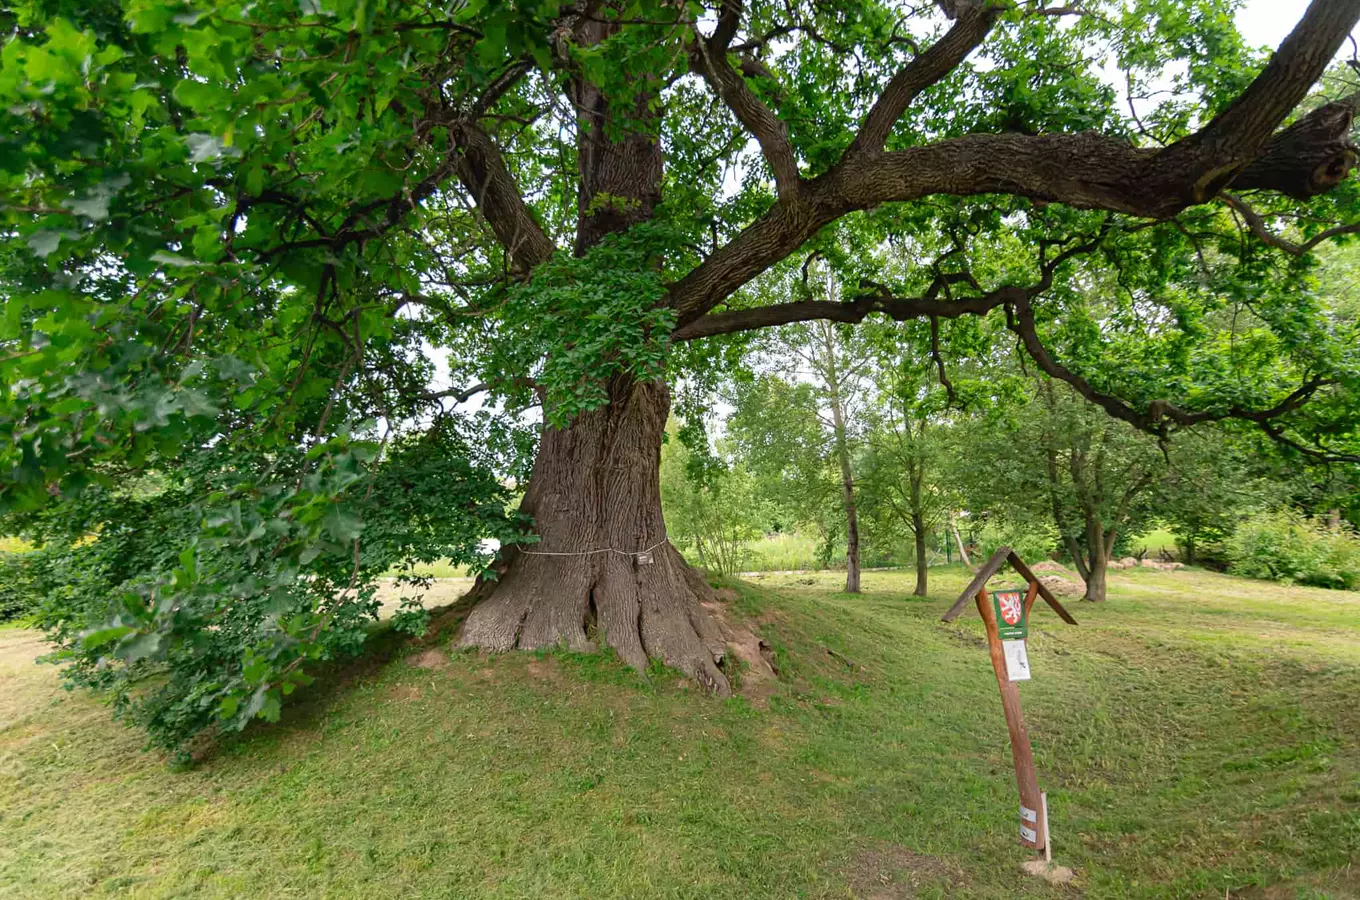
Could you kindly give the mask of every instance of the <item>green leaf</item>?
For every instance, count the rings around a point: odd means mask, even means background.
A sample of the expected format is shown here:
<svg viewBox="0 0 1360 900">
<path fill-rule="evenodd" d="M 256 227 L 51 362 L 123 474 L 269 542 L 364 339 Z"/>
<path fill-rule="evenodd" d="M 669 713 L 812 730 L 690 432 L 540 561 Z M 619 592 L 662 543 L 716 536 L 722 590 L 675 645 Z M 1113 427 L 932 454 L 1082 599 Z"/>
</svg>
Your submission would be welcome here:
<svg viewBox="0 0 1360 900">
<path fill-rule="evenodd" d="M 95 630 L 85 633 L 82 639 L 83 649 L 94 650 L 104 646 L 113 641 L 117 641 L 135 631 L 131 626 L 120 625 Z"/>
</svg>

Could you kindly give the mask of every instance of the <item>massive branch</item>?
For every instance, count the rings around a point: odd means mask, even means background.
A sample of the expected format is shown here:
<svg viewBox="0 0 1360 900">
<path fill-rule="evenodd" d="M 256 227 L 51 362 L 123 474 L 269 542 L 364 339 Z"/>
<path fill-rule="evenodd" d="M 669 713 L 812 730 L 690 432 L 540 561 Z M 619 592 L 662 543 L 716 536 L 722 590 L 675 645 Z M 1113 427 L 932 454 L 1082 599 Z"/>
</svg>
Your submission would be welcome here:
<svg viewBox="0 0 1360 900">
<path fill-rule="evenodd" d="M 890 81 L 867 115 L 851 146 L 849 155 L 881 151 L 895 124 L 920 94 L 952 72 L 984 39 L 1003 10 L 1000 3 L 987 3 L 984 8 L 963 11 L 952 28 L 938 41 L 901 69 Z"/>
<path fill-rule="evenodd" d="M 671 302 L 678 312 L 678 329 L 684 330 L 733 292 L 795 250 L 823 226 L 848 213 L 888 202 L 918 200 L 934 194 L 965 196 L 995 193 L 1160 219 L 1212 198 L 1239 178 L 1239 186 L 1280 192 L 1292 196 L 1311 196 L 1336 184 L 1356 164 L 1349 141 L 1350 114 L 1331 103 L 1275 135 L 1275 131 L 1318 79 L 1360 17 L 1360 0 L 1316 0 L 1258 77 L 1231 106 L 1196 133 L 1164 149 L 1137 148 L 1124 140 L 1095 133 L 1038 135 L 976 134 L 895 152 L 872 152 L 871 134 L 853 144 L 837 165 L 793 196 L 781 196 L 768 211 L 671 288 Z M 874 136 L 895 121 L 907 92 L 875 105 Z M 965 27 L 966 13 L 949 35 Z M 1300 144 L 1319 149 L 1301 152 Z"/>
<path fill-rule="evenodd" d="M 1045 374 L 1070 386 L 1086 400 L 1100 407 L 1108 414 L 1148 433 L 1165 437 L 1175 428 L 1186 428 L 1206 423 L 1234 420 L 1253 423 L 1273 440 L 1320 461 L 1360 462 L 1360 455 L 1332 453 L 1322 448 L 1311 448 L 1288 437 L 1279 421 L 1282 417 L 1301 408 L 1321 389 L 1336 384 L 1332 378 L 1316 375 L 1307 376 L 1299 387 L 1269 407 L 1254 408 L 1233 404 L 1213 410 L 1188 411 L 1161 399 L 1151 401 L 1143 411 L 1117 396 L 1097 389 L 1090 381 L 1053 358 L 1039 336 L 1029 295 L 1027 293 L 1009 308 L 1008 327 L 1019 336 L 1027 354 Z"/>
<path fill-rule="evenodd" d="M 451 156 L 459 181 L 474 199 L 479 210 L 506 251 L 515 269 L 525 274 L 549 258 L 555 250 L 554 244 L 531 213 L 506 165 L 498 147 L 486 132 L 475 122 L 460 119 L 449 130 L 455 146 Z"/>
</svg>

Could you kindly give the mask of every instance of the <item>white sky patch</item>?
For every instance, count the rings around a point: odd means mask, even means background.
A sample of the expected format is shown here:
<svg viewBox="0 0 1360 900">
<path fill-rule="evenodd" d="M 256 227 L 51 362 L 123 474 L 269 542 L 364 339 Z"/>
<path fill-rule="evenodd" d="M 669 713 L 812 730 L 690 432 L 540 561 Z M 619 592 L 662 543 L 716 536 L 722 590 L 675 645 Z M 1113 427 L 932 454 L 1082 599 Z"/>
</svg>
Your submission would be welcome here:
<svg viewBox="0 0 1360 900">
<path fill-rule="evenodd" d="M 1237 26 L 1244 39 L 1249 45 L 1276 48 L 1302 17 L 1308 6 L 1307 0 L 1246 0 L 1236 17 Z M 1349 53 L 1348 47 L 1342 50 Z"/>
</svg>

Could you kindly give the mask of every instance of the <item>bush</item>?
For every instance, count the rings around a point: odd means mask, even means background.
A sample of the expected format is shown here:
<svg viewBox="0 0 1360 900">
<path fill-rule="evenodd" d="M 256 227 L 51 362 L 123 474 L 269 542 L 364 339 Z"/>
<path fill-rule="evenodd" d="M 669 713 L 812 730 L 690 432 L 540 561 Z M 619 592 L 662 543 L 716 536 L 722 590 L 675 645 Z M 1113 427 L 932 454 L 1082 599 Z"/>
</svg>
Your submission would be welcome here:
<svg viewBox="0 0 1360 900">
<path fill-rule="evenodd" d="M 28 617 L 36 611 L 37 595 L 34 589 L 32 567 L 29 554 L 0 552 L 0 623 Z"/>
<path fill-rule="evenodd" d="M 1291 509 L 1257 514 L 1241 522 L 1226 544 L 1230 572 L 1241 576 L 1341 589 L 1360 589 L 1360 537 L 1346 525 L 1334 529 L 1306 518 Z"/>
<path fill-rule="evenodd" d="M 286 447 L 265 458 L 238 453 L 225 444 L 147 474 L 118 472 L 35 511 L 14 514 L 3 524 L 39 541 L 41 549 L 5 560 L 0 575 L 0 606 L 7 615 L 31 615 L 58 649 L 46 659 L 62 663 L 67 683 L 107 692 L 117 717 L 146 730 L 152 744 L 186 759 L 190 740 L 200 733 L 238 730 L 256 718 L 275 720 L 286 697 L 312 680 L 306 669 L 359 653 L 378 614 L 377 578 L 395 568 L 403 582 L 422 589 L 429 583 L 415 568 L 439 560 L 482 569 L 481 540 L 521 541 L 523 522 L 506 511 L 508 496 L 491 472 L 470 462 L 458 434 L 437 431 L 392 441 L 381 456 L 367 444 L 339 437 L 308 451 Z M 424 614 L 413 608 L 397 619 L 398 627 L 419 631 Z"/>
</svg>

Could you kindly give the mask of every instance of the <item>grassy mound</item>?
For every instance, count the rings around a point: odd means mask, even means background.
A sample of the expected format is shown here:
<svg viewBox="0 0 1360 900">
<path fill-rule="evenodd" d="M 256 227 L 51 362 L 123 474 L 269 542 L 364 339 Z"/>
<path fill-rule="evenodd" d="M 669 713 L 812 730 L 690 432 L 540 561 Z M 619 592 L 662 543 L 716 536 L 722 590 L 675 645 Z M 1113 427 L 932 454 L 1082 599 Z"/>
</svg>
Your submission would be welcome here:
<svg viewBox="0 0 1360 900">
<path fill-rule="evenodd" d="M 866 573 L 864 596 L 838 595 L 840 574 L 772 576 L 739 585 L 728 614 L 746 620 L 770 646 L 780 679 L 751 697 L 715 702 L 664 670 L 643 678 L 604 656 L 514 654 L 493 658 L 425 649 L 355 672 L 342 687 L 316 694 L 277 726 L 252 730 L 186 773 L 171 774 L 91 698 L 62 692 L 51 669 L 31 664 L 43 648 L 31 632 L 0 628 L 0 896 L 271 897 L 999 897 L 1348 897 L 1360 886 L 1360 712 L 1360 594 L 1289 588 L 1194 572 L 1119 572 L 1105 606 L 1074 605 L 1078 628 L 1036 611 L 1030 657 L 1036 679 L 1021 688 L 1043 787 L 1049 791 L 1057 859 L 1079 870 L 1078 886 L 1059 889 L 1018 875 L 1017 804 L 1004 723 L 978 622 L 942 625 L 937 618 L 966 579 L 958 569 L 936 579 L 931 600 L 912 599 L 910 573 Z"/>
</svg>

